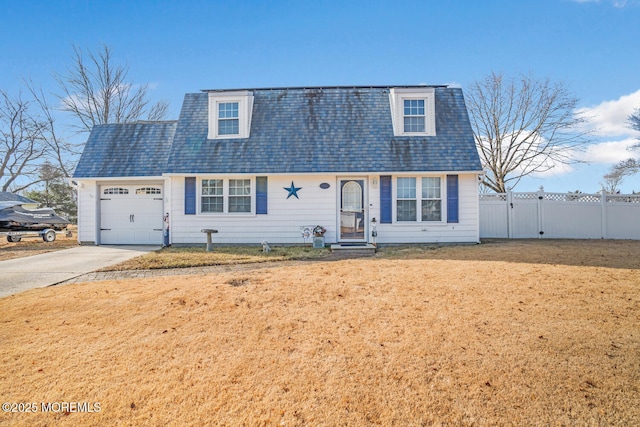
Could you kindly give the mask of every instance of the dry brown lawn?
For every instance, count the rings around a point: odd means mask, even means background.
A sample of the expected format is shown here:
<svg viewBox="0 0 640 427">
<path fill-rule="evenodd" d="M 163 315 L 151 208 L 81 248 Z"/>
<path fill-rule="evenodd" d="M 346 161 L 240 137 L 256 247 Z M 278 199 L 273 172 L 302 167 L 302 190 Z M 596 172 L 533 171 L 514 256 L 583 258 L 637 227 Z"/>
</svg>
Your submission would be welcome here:
<svg viewBox="0 0 640 427">
<path fill-rule="evenodd" d="M 33 236 L 25 237 L 19 242 L 14 243 L 7 241 L 6 236 L 0 236 L 0 261 L 25 257 L 77 246 L 78 245 L 77 236 L 77 226 L 72 225 L 68 228 L 72 233 L 72 237 L 66 237 L 64 233 L 57 234 L 55 242 L 44 242 L 41 237 L 35 237 Z"/>
<path fill-rule="evenodd" d="M 434 249 L 389 249 L 384 257 L 335 261 L 316 261 L 302 267 L 282 267 L 206 276 L 181 276 L 78 284 L 32 290 L 0 300 L 0 395 L 3 402 L 100 402 L 100 413 L 0 413 L 0 425 L 123 425 L 290 425 L 640 425 L 640 242 L 575 241 L 513 242 Z"/>
</svg>

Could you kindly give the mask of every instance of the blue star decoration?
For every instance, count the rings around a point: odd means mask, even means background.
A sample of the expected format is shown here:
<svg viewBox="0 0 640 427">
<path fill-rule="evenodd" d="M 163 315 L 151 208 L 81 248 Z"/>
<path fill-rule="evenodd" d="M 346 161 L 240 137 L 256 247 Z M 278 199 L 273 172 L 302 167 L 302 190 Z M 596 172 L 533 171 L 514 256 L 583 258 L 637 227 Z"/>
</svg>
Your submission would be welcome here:
<svg viewBox="0 0 640 427">
<path fill-rule="evenodd" d="M 287 199 L 288 199 L 292 196 L 295 196 L 298 200 L 299 198 L 297 191 L 301 189 L 301 187 L 295 187 L 293 180 L 290 187 L 284 187 L 282 188 L 288 191 Z"/>
</svg>

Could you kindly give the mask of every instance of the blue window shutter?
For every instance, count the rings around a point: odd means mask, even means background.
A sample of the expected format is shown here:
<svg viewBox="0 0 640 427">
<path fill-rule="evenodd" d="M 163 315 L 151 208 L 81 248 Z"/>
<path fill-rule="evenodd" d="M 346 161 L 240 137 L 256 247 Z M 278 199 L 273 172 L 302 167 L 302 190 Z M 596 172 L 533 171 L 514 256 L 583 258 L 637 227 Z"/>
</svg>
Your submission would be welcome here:
<svg viewBox="0 0 640 427">
<path fill-rule="evenodd" d="M 267 214 L 267 177 L 256 177 L 256 214 Z"/>
<path fill-rule="evenodd" d="M 185 177 L 185 215 L 196 215 L 196 177 Z"/>
<path fill-rule="evenodd" d="M 380 223 L 392 223 L 392 176 L 380 176 Z"/>
<path fill-rule="evenodd" d="M 458 175 L 447 175 L 447 223 L 459 223 L 459 212 L 458 179 Z"/>
</svg>

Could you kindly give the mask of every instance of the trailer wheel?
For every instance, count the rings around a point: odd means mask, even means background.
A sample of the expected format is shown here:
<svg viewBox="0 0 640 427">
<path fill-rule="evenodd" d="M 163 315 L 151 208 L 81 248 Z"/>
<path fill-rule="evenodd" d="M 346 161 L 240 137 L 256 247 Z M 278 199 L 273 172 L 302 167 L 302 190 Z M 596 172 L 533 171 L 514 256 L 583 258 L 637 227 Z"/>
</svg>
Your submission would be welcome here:
<svg viewBox="0 0 640 427">
<path fill-rule="evenodd" d="M 21 240 L 21 236 L 17 235 L 13 236 L 12 235 L 8 235 L 7 237 L 7 241 L 10 242 L 20 242 Z"/>
<path fill-rule="evenodd" d="M 51 242 L 55 241 L 56 237 L 55 231 L 50 229 L 48 230 L 46 230 L 42 235 L 43 241 L 47 242 Z"/>
</svg>

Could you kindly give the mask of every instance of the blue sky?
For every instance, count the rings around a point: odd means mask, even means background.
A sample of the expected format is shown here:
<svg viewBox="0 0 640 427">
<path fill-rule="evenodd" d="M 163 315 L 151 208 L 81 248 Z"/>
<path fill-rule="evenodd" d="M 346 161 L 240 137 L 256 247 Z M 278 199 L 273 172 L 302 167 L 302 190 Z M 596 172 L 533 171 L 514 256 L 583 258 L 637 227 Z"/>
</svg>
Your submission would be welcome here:
<svg viewBox="0 0 640 427">
<path fill-rule="evenodd" d="M 563 82 L 580 100 L 580 107 L 595 117 L 593 124 L 599 129 L 590 148 L 581 156 L 590 164 L 560 167 L 545 176 L 520 182 L 517 191 L 534 191 L 542 184 L 547 191 L 599 191 L 602 176 L 614 162 L 634 155 L 625 149 L 639 135 L 626 128 L 626 118 L 640 102 L 640 0 L 597 0 L 374 1 L 139 1 L 58 1 L 0 0 L 0 88 L 17 94 L 22 77 L 30 77 L 47 91 L 56 91 L 52 72 L 62 73 L 71 64 L 72 44 L 96 51 L 103 43 L 111 47 L 117 61 L 129 64 L 132 81 L 150 84 L 152 99 L 170 101 L 170 118 L 177 118 L 184 94 L 202 89 L 339 85 L 454 84 L 463 88 L 493 71 L 512 76 L 522 73 Z M 622 191 L 640 190 L 640 174 L 626 180 Z"/>
</svg>

